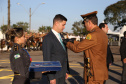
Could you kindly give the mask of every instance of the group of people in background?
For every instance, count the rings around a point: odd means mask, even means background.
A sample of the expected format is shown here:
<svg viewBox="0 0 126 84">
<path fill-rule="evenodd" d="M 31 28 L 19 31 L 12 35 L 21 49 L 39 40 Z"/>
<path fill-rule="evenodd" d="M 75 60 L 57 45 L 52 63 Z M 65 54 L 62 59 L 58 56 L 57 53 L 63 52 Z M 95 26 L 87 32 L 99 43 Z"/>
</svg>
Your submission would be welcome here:
<svg viewBox="0 0 126 84">
<path fill-rule="evenodd" d="M 98 27 L 98 24 L 97 11 L 93 11 L 95 12 L 88 13 L 80 16 L 83 18 L 83 22 L 84 26 L 89 33 L 88 34 L 85 39 L 84 39 L 81 41 L 69 40 L 65 40 L 61 34 L 65 28 L 66 22 L 67 22 L 67 18 L 64 16 L 60 14 L 58 14 L 54 17 L 53 21 L 53 25 L 52 29 L 45 37 L 43 41 L 42 49 L 43 51 L 43 60 L 46 61 L 60 61 L 62 67 L 60 71 L 59 71 L 53 72 L 55 71 L 46 72 L 48 79 L 48 83 L 51 84 L 65 84 L 65 80 L 68 78 L 69 70 L 69 62 L 68 57 L 67 48 L 71 50 L 76 53 L 80 52 L 84 52 L 84 80 L 85 80 L 84 84 L 104 84 L 107 79 L 108 81 L 108 74 L 109 64 L 110 66 L 113 62 L 113 56 L 111 50 L 109 46 L 107 34 L 108 30 L 108 26 L 107 23 L 100 23 Z M 14 44 L 11 50 L 10 57 L 10 62 L 12 71 L 13 69 L 14 75 L 14 79 L 12 83 L 13 84 L 30 84 L 29 73 L 28 68 L 31 62 L 32 61 L 30 56 L 26 50 L 19 45 L 26 43 L 25 42 L 25 33 L 24 33 L 22 28 L 13 28 L 6 33 L 6 35 L 8 35 L 6 39 L 14 42 Z M 122 84 L 125 84 L 126 77 L 125 74 L 126 76 L 125 70 L 126 72 L 126 57 L 125 59 L 126 54 L 125 49 L 126 51 L 126 44 L 125 46 L 126 40 L 126 32 L 124 33 L 125 37 L 124 40 L 123 40 L 121 45 L 120 52 L 122 57 L 123 67 L 123 74 L 122 79 L 125 82 L 122 81 Z"/>
<path fill-rule="evenodd" d="M 32 33 L 32 32 L 28 34 L 29 33 L 25 32 L 25 38 L 27 39 L 31 37 L 32 36 L 34 36 L 36 38 L 40 38 L 44 36 L 45 35 L 47 34 L 42 34 L 41 32 L 39 33 Z"/>
</svg>

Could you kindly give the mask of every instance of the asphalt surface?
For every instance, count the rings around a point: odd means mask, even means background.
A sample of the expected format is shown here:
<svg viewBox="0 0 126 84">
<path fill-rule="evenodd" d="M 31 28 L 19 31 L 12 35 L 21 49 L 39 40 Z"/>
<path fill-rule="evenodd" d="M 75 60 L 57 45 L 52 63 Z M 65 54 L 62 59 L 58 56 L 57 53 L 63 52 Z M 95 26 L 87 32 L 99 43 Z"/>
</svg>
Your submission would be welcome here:
<svg viewBox="0 0 126 84">
<path fill-rule="evenodd" d="M 66 81 L 66 84 L 83 84 L 84 80 L 83 82 L 83 67 L 84 63 L 83 58 L 84 60 L 83 56 L 83 52 L 77 53 L 71 52 L 73 51 L 68 50 L 68 54 L 70 69 L 70 73 L 69 77 Z M 121 82 L 122 65 L 122 64 L 119 51 L 119 46 L 112 46 L 109 48 L 111 48 L 114 58 L 114 63 L 110 66 L 109 73 L 109 78 L 106 82 L 106 84 L 120 84 Z M 10 67 L 9 56 L 9 52 L 5 52 L 5 51 L 2 53 L 0 53 L 0 84 L 12 84 L 13 77 L 13 73 Z M 41 61 L 43 60 L 42 51 L 32 51 L 28 53 L 31 55 L 33 62 L 38 61 L 36 62 Z M 42 75 L 42 79 L 33 79 L 31 80 L 31 84 L 47 84 L 47 80 L 48 82 L 46 75 Z"/>
</svg>

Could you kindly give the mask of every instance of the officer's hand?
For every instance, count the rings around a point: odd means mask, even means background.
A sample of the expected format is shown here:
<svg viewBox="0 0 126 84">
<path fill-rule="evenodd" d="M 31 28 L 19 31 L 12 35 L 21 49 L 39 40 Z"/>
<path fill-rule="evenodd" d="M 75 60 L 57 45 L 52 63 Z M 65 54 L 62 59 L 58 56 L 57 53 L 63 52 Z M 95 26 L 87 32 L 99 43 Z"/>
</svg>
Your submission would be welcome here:
<svg viewBox="0 0 126 84">
<path fill-rule="evenodd" d="M 125 59 L 124 57 L 123 62 L 126 63 L 126 58 Z"/>
<path fill-rule="evenodd" d="M 50 80 L 50 84 L 56 84 L 56 79 L 52 79 L 54 80 Z"/>
<path fill-rule="evenodd" d="M 111 63 L 109 63 L 109 66 L 113 64 Z"/>
<path fill-rule="evenodd" d="M 68 79 L 69 74 L 67 72 L 66 75 L 65 79 Z"/>
<path fill-rule="evenodd" d="M 42 71 L 42 75 L 44 73 L 50 72 L 51 71 Z"/>
<path fill-rule="evenodd" d="M 65 44 L 66 46 L 67 42 L 71 42 L 74 43 L 74 40 L 72 39 L 63 39 L 64 46 Z"/>
<path fill-rule="evenodd" d="M 69 43 L 70 42 L 74 43 L 74 39 L 69 39 Z"/>
<path fill-rule="evenodd" d="M 66 46 L 67 42 L 69 42 L 69 39 L 63 39 L 64 46 L 65 44 Z"/>
</svg>

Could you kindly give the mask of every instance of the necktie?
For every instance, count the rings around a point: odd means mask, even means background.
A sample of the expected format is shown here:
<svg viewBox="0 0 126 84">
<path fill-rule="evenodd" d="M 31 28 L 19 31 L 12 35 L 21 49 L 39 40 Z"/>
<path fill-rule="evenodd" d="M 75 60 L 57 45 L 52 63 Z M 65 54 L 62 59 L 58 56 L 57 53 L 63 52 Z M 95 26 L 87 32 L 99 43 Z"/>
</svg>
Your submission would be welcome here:
<svg viewBox="0 0 126 84">
<path fill-rule="evenodd" d="M 58 34 L 60 41 L 61 44 L 64 49 L 65 50 L 66 50 L 64 45 L 62 41 L 61 35 L 58 33 Z"/>
</svg>

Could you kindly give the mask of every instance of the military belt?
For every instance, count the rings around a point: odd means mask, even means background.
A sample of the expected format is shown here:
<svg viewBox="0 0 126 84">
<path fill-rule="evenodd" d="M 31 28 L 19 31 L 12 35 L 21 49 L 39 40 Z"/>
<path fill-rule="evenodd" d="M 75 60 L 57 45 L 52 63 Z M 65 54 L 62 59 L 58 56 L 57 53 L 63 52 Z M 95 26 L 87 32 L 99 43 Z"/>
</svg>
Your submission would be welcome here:
<svg viewBox="0 0 126 84">
<path fill-rule="evenodd" d="M 14 75 L 21 75 L 19 73 L 15 72 L 14 71 Z"/>
</svg>

